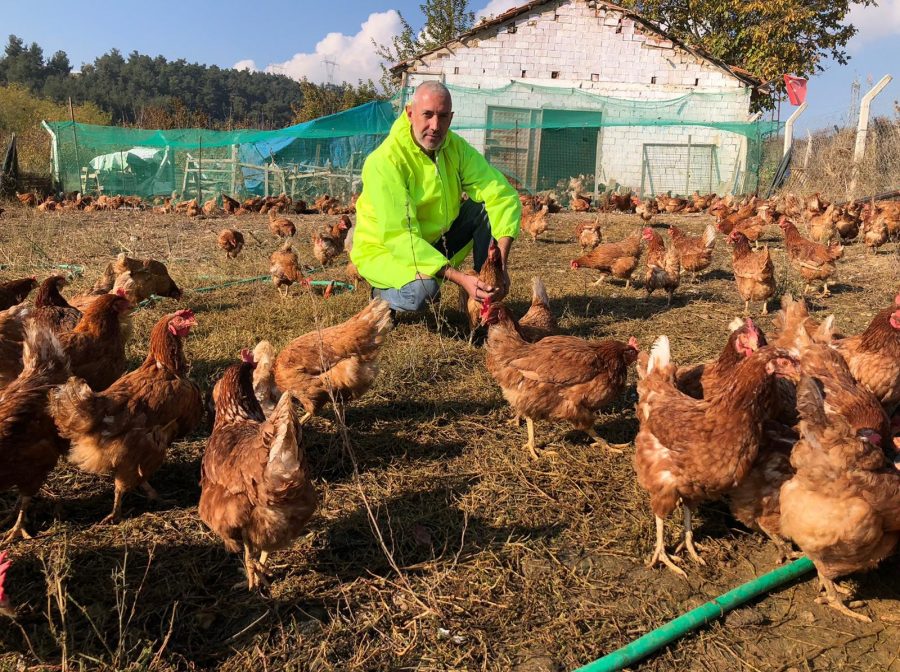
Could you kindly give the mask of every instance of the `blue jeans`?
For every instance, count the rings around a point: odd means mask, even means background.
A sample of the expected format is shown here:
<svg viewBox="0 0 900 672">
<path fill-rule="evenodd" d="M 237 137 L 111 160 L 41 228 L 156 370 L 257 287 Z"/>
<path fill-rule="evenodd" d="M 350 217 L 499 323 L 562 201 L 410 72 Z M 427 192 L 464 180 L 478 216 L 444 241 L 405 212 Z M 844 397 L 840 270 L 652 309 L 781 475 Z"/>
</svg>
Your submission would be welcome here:
<svg viewBox="0 0 900 672">
<path fill-rule="evenodd" d="M 469 244 L 473 242 L 473 259 L 475 270 L 479 271 L 487 257 L 488 248 L 492 239 L 490 225 L 486 210 L 482 204 L 467 199 L 461 205 L 459 215 L 446 233 L 433 243 L 433 246 L 449 259 L 453 257 Z M 440 300 L 440 282 L 434 278 L 423 278 L 414 280 L 399 288 L 373 289 L 372 296 L 382 298 L 388 302 L 392 310 L 399 312 L 412 312 L 425 310 L 430 304 Z"/>
</svg>

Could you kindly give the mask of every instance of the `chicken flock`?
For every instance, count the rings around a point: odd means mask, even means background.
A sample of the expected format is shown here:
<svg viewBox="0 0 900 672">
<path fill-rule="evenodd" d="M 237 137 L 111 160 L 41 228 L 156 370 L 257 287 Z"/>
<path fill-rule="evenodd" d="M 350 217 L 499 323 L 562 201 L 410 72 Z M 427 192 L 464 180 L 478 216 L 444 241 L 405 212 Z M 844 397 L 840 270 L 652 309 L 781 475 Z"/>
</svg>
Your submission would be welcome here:
<svg viewBox="0 0 900 672">
<path fill-rule="evenodd" d="M 667 551 L 665 520 L 681 507 L 684 551 L 693 562 L 706 563 L 694 539 L 692 519 L 701 503 L 724 499 L 737 520 L 771 539 L 785 558 L 794 544 L 816 564 L 825 600 L 850 618 L 868 619 L 846 605 L 836 578 L 875 566 L 894 552 L 900 537 L 900 470 L 896 467 L 900 428 L 900 295 L 896 293 L 859 335 L 840 334 L 832 316 L 820 322 L 811 317 L 804 299 L 784 295 L 769 335 L 749 316 L 754 303 L 764 315 L 776 291 L 776 273 L 765 236 L 780 230 L 790 266 L 803 279 L 804 293 L 816 282 L 826 297 L 845 245 L 859 236 L 872 253 L 900 234 L 900 209 L 890 202 L 828 204 L 819 196 L 768 199 L 708 196 L 639 198 L 631 194 L 609 194 L 598 204 L 575 184 L 568 198 L 574 212 L 601 211 L 575 226 L 574 238 L 584 252 L 569 265 L 625 281 L 627 290 L 644 257 L 643 290 L 664 292 L 670 305 L 685 274 L 689 283 L 701 282 L 719 238 L 731 245 L 733 273 L 745 316 L 734 320 L 717 360 L 679 367 L 665 334 L 643 349 L 635 338 L 595 340 L 562 334 L 541 277 L 532 279 L 532 304 L 520 317 L 506 304 L 500 255 L 493 242 L 478 277 L 502 291 L 479 305 L 461 294 L 459 306 L 471 333 L 484 327 L 486 366 L 516 418 L 526 422 L 524 451 L 538 461 L 554 453 L 538 444 L 536 423 L 566 423 L 588 435 L 603 451 L 622 452 L 628 445 L 611 445 L 595 428 L 596 413 L 624 396 L 632 367 L 638 376 L 633 466 L 654 515 L 655 544 L 649 561 L 684 576 L 678 552 Z M 101 522 L 112 524 L 122 518 L 122 498 L 136 487 L 158 498 L 150 482 L 172 443 L 200 428 L 205 404 L 184 353 L 184 342 L 201 319 L 185 307 L 165 315 L 152 330 L 144 363 L 126 372 L 125 346 L 131 335 L 130 314 L 136 304 L 154 295 L 181 301 L 183 294 L 160 261 L 119 256 L 112 262 L 88 294 L 66 298 L 64 276 L 17 278 L 0 285 L 0 490 L 16 488 L 21 498 L 4 543 L 27 537 L 27 508 L 61 458 L 89 473 L 110 476 L 115 486 L 111 513 Z M 214 385 L 208 410 L 212 427 L 202 461 L 199 516 L 232 553 L 241 551 L 249 589 L 267 585 L 267 557 L 293 543 L 318 508 L 304 437 L 303 426 L 330 404 L 340 407 L 365 394 L 377 378 L 380 352 L 394 324 L 388 304 L 376 298 L 345 322 L 295 337 L 278 353 L 268 340 L 249 345 Z M 155 207 L 205 217 L 251 211 L 268 213 L 268 229 L 280 247 L 270 257 L 272 283 L 281 291 L 308 283 L 294 246 L 297 227 L 286 215 L 310 210 L 286 196 L 240 202 L 223 194 L 222 206 L 165 203 Z M 344 252 L 352 235 L 351 210 L 330 199 L 314 207 L 338 218 L 311 235 L 312 255 L 326 267 Z M 561 209 L 551 194 L 523 196 L 522 228 L 535 244 L 548 229 L 548 214 Z M 661 213 L 704 213 L 714 216 L 698 237 L 669 225 L 668 242 L 650 222 Z M 642 222 L 620 241 L 604 240 L 603 211 L 635 213 Z M 102 201 L 79 196 L 69 199 L 22 199 L 23 204 L 49 211 L 100 207 Z M 246 240 L 238 229 L 221 230 L 216 241 L 229 260 L 239 256 Z M 123 199 L 115 207 L 142 207 Z"/>
</svg>

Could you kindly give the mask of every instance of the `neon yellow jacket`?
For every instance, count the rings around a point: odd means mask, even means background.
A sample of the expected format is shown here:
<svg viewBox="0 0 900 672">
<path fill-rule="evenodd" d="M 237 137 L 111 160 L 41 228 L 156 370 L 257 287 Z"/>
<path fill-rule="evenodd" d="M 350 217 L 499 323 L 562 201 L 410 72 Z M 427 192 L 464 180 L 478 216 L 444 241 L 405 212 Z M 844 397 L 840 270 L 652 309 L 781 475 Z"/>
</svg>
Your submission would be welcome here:
<svg viewBox="0 0 900 672">
<path fill-rule="evenodd" d="M 432 277 L 449 262 L 432 244 L 448 229 L 459 214 L 461 194 L 464 190 L 473 201 L 485 203 L 494 238 L 518 236 L 521 213 L 521 206 L 517 193 L 502 174 L 465 140 L 450 130 L 433 160 L 414 143 L 409 119 L 404 111 L 394 123 L 388 136 L 366 160 L 362 172 L 363 190 L 356 204 L 357 216 L 350 257 L 362 276 L 375 288 L 398 288 L 414 280 L 417 273 Z M 471 248 L 471 244 L 449 261 L 456 267 L 461 263 Z"/>
</svg>

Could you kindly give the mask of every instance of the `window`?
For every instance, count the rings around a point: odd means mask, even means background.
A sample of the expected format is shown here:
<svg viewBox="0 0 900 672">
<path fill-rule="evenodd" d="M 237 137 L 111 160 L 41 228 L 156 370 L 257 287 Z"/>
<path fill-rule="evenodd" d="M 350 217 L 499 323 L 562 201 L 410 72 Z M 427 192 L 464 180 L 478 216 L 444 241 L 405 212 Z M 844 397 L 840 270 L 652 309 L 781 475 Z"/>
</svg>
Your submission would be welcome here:
<svg viewBox="0 0 900 672">
<path fill-rule="evenodd" d="M 699 84 L 699 78 L 695 78 L 694 85 L 694 86 L 698 86 Z"/>
<path fill-rule="evenodd" d="M 551 74 L 551 79 L 558 79 L 559 77 L 559 72 L 557 71 L 552 71 Z"/>
<path fill-rule="evenodd" d="M 459 74 L 459 67 L 457 66 L 454 67 L 454 73 L 452 74 Z"/>
<path fill-rule="evenodd" d="M 656 84 L 657 79 L 656 76 L 652 76 L 651 79 L 651 84 Z"/>
<path fill-rule="evenodd" d="M 521 73 L 521 78 L 526 78 L 527 74 L 527 72 L 526 70 L 522 70 Z"/>
<path fill-rule="evenodd" d="M 599 73 L 592 73 L 591 76 L 591 81 L 594 82 L 599 82 Z"/>
</svg>

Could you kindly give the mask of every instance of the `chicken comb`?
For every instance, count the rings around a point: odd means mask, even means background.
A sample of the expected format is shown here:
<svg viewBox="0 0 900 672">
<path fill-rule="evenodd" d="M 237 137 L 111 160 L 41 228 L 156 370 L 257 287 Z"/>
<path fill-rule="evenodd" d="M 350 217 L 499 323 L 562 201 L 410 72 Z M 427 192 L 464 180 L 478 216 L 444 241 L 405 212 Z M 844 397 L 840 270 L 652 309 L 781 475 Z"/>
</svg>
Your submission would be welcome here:
<svg viewBox="0 0 900 672">
<path fill-rule="evenodd" d="M 2 602 L 6 597 L 4 589 L 4 584 L 7 571 L 11 565 L 11 561 L 7 559 L 7 551 L 3 551 L 0 555 L 0 602 Z"/>
<path fill-rule="evenodd" d="M 182 309 L 175 312 L 175 315 L 181 318 L 186 319 L 196 319 L 192 310 L 190 309 Z"/>
<path fill-rule="evenodd" d="M 121 287 L 115 290 L 115 294 L 123 298 L 127 298 L 124 288 Z"/>
<path fill-rule="evenodd" d="M 631 336 L 628 341 L 628 346 L 636 350 L 640 350 L 639 344 L 636 338 L 637 337 Z"/>
<path fill-rule="evenodd" d="M 249 349 L 245 348 L 240 351 L 241 358 L 244 363 L 255 364 L 253 353 Z"/>
</svg>

